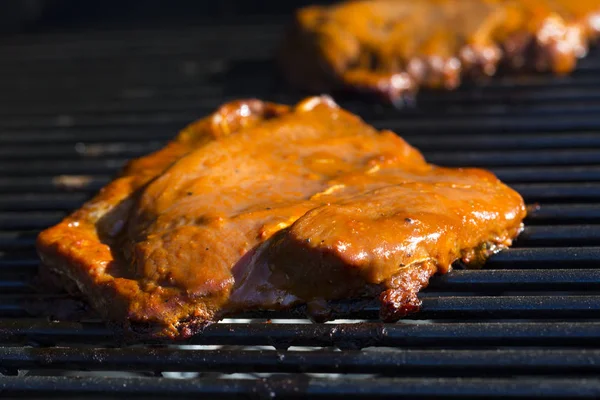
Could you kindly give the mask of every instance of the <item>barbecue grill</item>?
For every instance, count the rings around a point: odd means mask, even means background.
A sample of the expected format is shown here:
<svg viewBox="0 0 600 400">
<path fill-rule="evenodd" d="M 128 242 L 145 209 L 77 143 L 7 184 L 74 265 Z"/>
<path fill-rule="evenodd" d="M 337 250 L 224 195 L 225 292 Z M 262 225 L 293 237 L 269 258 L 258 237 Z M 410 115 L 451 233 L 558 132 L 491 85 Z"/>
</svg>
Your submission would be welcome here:
<svg viewBox="0 0 600 400">
<path fill-rule="evenodd" d="M 58 221 L 108 181 L 128 159 L 159 148 L 187 123 L 208 113 L 225 101 L 242 97 L 255 97 L 292 104 L 303 96 L 284 88 L 273 71 L 272 56 L 287 18 L 272 14 L 243 19 L 235 15 L 193 26 L 76 29 L 0 37 L 0 396 L 157 397 L 211 396 L 265 398 L 305 396 L 366 398 L 393 397 L 491 398 L 496 397 L 600 398 L 600 51 L 590 53 L 572 76 L 501 77 L 451 92 L 422 92 L 415 107 L 409 104 L 400 109 L 340 96 L 338 102 L 378 127 L 392 129 L 423 151 L 429 161 L 447 166 L 477 166 L 489 168 L 522 194 L 531 207 L 526 228 L 514 247 L 491 258 L 483 270 L 459 270 L 432 280 L 429 288 L 421 293 L 423 311 L 395 324 L 380 324 L 375 306 L 328 324 L 310 324 L 298 312 L 254 313 L 213 325 L 186 343 L 141 343 L 126 347 L 81 304 L 61 294 L 38 293 L 32 282 L 39 262 L 33 248 L 36 232 Z M 71 309 L 71 315 L 55 315 L 56 309 Z"/>
</svg>

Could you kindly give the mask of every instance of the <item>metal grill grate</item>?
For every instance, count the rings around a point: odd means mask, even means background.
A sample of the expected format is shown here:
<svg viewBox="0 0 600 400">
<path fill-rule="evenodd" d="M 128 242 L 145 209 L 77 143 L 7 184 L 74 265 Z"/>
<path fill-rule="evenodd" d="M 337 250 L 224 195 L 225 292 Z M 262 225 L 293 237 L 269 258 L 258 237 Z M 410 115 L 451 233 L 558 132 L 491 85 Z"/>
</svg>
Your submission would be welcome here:
<svg viewBox="0 0 600 400">
<path fill-rule="evenodd" d="M 420 94 L 417 108 L 397 110 L 352 99 L 339 102 L 379 127 L 393 129 L 422 150 L 431 162 L 454 166 L 486 166 L 540 207 L 529 216 L 527 228 L 514 247 L 492 258 L 484 270 L 455 272 L 435 279 L 423 294 L 423 312 L 397 324 L 379 324 L 374 306 L 341 322 L 313 326 L 292 313 L 252 314 L 212 326 L 183 346 L 148 344 L 121 348 L 100 321 L 74 322 L 31 316 L 32 304 L 59 304 L 65 297 L 37 295 L 30 284 L 38 263 L 33 247 L 36 231 L 56 222 L 104 184 L 126 160 L 158 148 L 188 122 L 207 113 L 226 100 L 251 96 L 291 103 L 301 96 L 284 90 L 274 76 L 270 58 L 282 30 L 279 23 L 225 25 L 185 29 L 103 31 L 75 34 L 26 35 L 0 39 L 0 376 L 0 395 L 56 396 L 73 395 L 99 396 L 115 390 L 114 396 L 186 396 L 209 395 L 264 397 L 291 396 L 372 398 L 397 396 L 458 398 L 507 396 L 527 398 L 535 395 L 569 398 L 594 398 L 600 396 L 600 112 L 600 52 L 593 52 L 571 77 L 498 78 L 478 86 L 468 85 L 454 92 Z M 174 379 L 168 372 L 195 372 L 194 379 Z"/>
</svg>

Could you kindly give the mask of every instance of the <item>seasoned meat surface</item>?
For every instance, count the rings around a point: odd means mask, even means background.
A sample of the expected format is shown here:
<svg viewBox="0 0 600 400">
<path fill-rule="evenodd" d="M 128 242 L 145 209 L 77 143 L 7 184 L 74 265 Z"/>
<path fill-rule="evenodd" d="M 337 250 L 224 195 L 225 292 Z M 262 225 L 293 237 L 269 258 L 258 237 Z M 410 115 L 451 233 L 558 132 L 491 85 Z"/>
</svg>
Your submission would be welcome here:
<svg viewBox="0 0 600 400">
<path fill-rule="evenodd" d="M 392 101 L 423 86 L 438 88 L 456 88 L 464 75 L 477 76 L 494 74 L 500 64 L 510 68 L 567 73 L 573 69 L 577 59 L 586 54 L 590 40 L 596 37 L 600 29 L 600 0 L 357 0 L 330 6 L 313 6 L 301 9 L 282 47 L 281 58 L 283 69 L 290 81 L 300 87 L 313 91 L 326 91 L 340 88 L 379 93 Z"/>
<path fill-rule="evenodd" d="M 37 244 L 43 276 L 56 276 L 61 286 L 84 296 L 106 319 L 126 332 L 162 337 L 185 338 L 200 330 L 205 324 L 242 311 L 283 309 L 304 304 L 316 320 L 330 319 L 328 301 L 380 297 L 382 319 L 391 322 L 420 307 L 416 295 L 434 273 L 447 273 L 455 260 L 479 266 L 490 253 L 508 246 L 521 229 L 525 211 L 522 198 L 486 170 L 442 168 L 426 163 L 420 153 L 391 131 L 378 131 L 325 97 L 314 97 L 292 107 L 253 100 L 233 102 L 185 129 L 165 149 L 131 162 L 117 179 L 64 221 L 40 234 Z"/>
</svg>

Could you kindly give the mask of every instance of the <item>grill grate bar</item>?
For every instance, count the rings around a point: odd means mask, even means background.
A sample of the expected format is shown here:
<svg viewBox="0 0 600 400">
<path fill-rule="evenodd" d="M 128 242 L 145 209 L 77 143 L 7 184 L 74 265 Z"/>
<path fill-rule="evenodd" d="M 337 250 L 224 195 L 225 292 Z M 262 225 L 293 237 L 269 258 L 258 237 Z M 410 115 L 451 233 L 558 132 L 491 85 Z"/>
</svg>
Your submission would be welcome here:
<svg viewBox="0 0 600 400">
<path fill-rule="evenodd" d="M 126 158 L 110 158 L 106 159 L 86 159 L 80 160 L 74 165 L 73 161 L 57 160 L 51 162 L 45 161 L 31 161 L 24 165 L 11 162 L 0 162 L 0 173 L 6 175 L 18 176 L 23 175 L 36 175 L 51 174 L 55 175 L 66 174 L 73 174 L 77 175 L 88 174 L 108 174 L 113 173 L 124 166 L 128 159 Z"/>
<path fill-rule="evenodd" d="M 484 270 L 456 270 L 446 275 L 435 277 L 430 281 L 427 294 L 431 290 L 438 292 L 482 292 L 491 294 L 504 291 L 512 292 L 516 291 L 531 292 L 569 291 L 580 290 L 584 294 L 592 290 L 600 291 L 600 269 L 584 269 L 494 270 L 488 269 Z M 31 283 L 32 277 L 36 272 L 40 261 L 35 258 L 30 259 L 5 261 L 0 259 L 0 292 L 6 294 L 26 292 L 31 293 L 35 290 Z"/>
<path fill-rule="evenodd" d="M 14 229 L 42 229 L 60 222 L 60 220 L 66 216 L 66 212 L 56 212 L 53 211 L 49 212 L 36 212 L 18 213 L 0 212 L 0 236 L 2 232 L 1 230 Z"/>
<path fill-rule="evenodd" d="M 600 396 L 600 380 L 592 379 L 554 379 L 541 381 L 534 378 L 506 379 L 496 378 L 397 378 L 354 379 L 350 376 L 333 380 L 301 376 L 247 380 L 203 378 L 191 380 L 179 380 L 164 378 L 143 378 L 33 377 L 20 378 L 10 377 L 0 377 L 0 390 L 9 395 L 30 396 L 38 396 L 42 393 L 51 393 L 56 396 L 77 393 L 81 395 L 104 395 L 109 392 L 113 398 L 131 398 L 131 396 L 175 396 L 179 397 L 216 396 L 220 398 L 238 398 L 243 395 L 261 398 L 279 397 L 292 398 L 364 398 L 433 397 L 443 393 L 445 398 L 529 398 L 543 396 L 574 399 L 587 398 L 591 399 Z"/>
<path fill-rule="evenodd" d="M 0 280 L 0 292 L 4 294 L 30 293 L 34 290 L 31 284 L 31 276 L 16 277 L 6 276 L 2 272 L 2 280 Z"/>
<path fill-rule="evenodd" d="M 89 198 L 89 195 L 85 193 L 24 193 L 17 195 L 8 195 L 0 194 L 0 210 L 6 211 L 23 210 L 34 210 L 38 211 L 53 210 L 64 210 L 68 211 L 73 210 L 80 206 L 83 202 Z"/>
<path fill-rule="evenodd" d="M 54 145 L 41 147 L 33 149 L 27 146 L 5 146 L 0 149 L 0 156 L 3 160 L 22 159 L 33 159 L 48 158 L 51 160 L 56 157 L 63 159 L 67 158 L 98 157 L 110 157 L 116 155 L 126 157 L 138 157 L 149 153 L 158 149 L 165 144 L 162 142 L 151 142 L 145 141 L 137 143 L 119 142 L 113 143 L 91 144 L 87 144 L 82 143 L 59 146 Z"/>
<path fill-rule="evenodd" d="M 560 374 L 564 376 L 580 376 L 584 374 L 596 374 L 600 372 L 600 350 L 549 349 L 545 350 L 524 349 L 516 350 L 457 350 L 450 352 L 435 350 L 398 350 L 391 352 L 372 351 L 320 352 L 288 351 L 284 353 L 273 351 L 253 351 L 233 350 L 195 351 L 160 348 L 127 348 L 121 349 L 99 348 L 90 349 L 72 348 L 44 348 L 0 347 L 0 363 L 6 369 L 62 369 L 151 371 L 232 372 L 279 372 L 296 373 L 300 372 L 341 373 L 398 374 L 405 376 L 482 376 L 493 372 L 495 376 L 520 374 L 537 375 Z"/>
<path fill-rule="evenodd" d="M 548 115 L 543 118 L 530 116 L 521 116 L 513 115 L 509 117 L 474 117 L 465 119 L 461 117 L 454 118 L 439 116 L 434 123 L 425 119 L 413 120 L 400 120 L 380 121 L 374 125 L 378 128 L 385 127 L 401 134 L 408 132 L 416 134 L 421 133 L 432 133 L 436 132 L 445 134 L 470 132 L 475 133 L 500 133 L 508 131 L 525 132 L 558 132 L 568 130 L 579 131 L 600 130 L 600 122 L 596 115 Z M 442 131 L 439 127 L 444 127 Z"/>
<path fill-rule="evenodd" d="M 65 128 L 57 128 L 19 131 L 9 130 L 0 131 L 0 143 L 5 143 L 27 145 L 33 142 L 40 144 L 49 143 L 53 144 L 65 142 L 72 146 L 79 142 L 84 141 L 88 143 L 114 141 L 122 141 L 137 142 L 147 140 L 167 140 L 173 137 L 175 130 L 171 130 L 161 127 L 149 127 L 141 129 L 137 128 L 130 129 L 126 128 L 114 128 L 110 129 L 95 127 L 90 129 L 80 130 L 72 130 Z"/>
<path fill-rule="evenodd" d="M 0 258 L 0 279 L 0 286 L 4 285 L 4 281 L 6 274 L 13 273 L 18 273 L 23 274 L 27 272 L 28 276 L 22 276 L 22 284 L 29 284 L 34 274 L 36 273 L 39 266 L 40 262 L 36 255 L 35 256 L 35 251 L 31 251 L 31 258 L 23 259 L 19 259 L 7 260 Z"/>
<path fill-rule="evenodd" d="M 212 345 L 270 345 L 284 350 L 290 346 L 309 346 L 351 348 L 359 348 L 373 346 L 393 347 L 440 348 L 495 346 L 528 346 L 575 347 L 588 346 L 594 348 L 600 347 L 600 322 L 470 322 L 466 321 L 442 323 L 415 323 L 405 322 L 394 324 L 367 323 L 351 324 L 281 324 L 243 323 L 237 324 L 219 323 L 207 327 L 202 334 L 193 337 L 185 344 Z M 99 323 L 62 322 L 49 322 L 44 319 L 0 319 L 0 338 L 5 344 L 32 343 L 44 344 L 103 343 L 112 344 L 117 340 L 111 331 Z"/>
<path fill-rule="evenodd" d="M 435 124 L 425 119 L 418 119 L 404 118 L 400 120 L 385 120 L 379 119 L 374 125 L 379 128 L 391 129 L 402 134 L 406 132 L 416 133 L 421 132 L 427 133 L 440 132 L 440 126 L 444 126 L 444 134 L 451 131 L 466 132 L 499 132 L 509 131 L 552 132 L 563 131 L 568 129 L 577 130 L 591 130 L 600 129 L 600 122 L 597 117 L 597 113 L 559 115 L 552 113 L 541 118 L 533 115 L 508 115 L 503 117 L 475 116 L 470 118 L 443 116 L 438 117 Z M 145 115 L 137 115 L 121 116 L 113 115 L 98 117 L 82 117 L 77 119 L 51 118 L 39 120 L 3 120 L 0 124 L 0 130 L 22 130 L 55 128 L 72 129 L 107 127 L 135 127 L 160 126 L 164 127 L 165 131 L 174 132 L 203 114 L 199 112 L 157 113 L 152 113 Z"/>
<path fill-rule="evenodd" d="M 198 117 L 198 112 L 207 111 L 209 110 L 203 110 L 196 112 L 186 112 L 170 113 L 160 112 L 150 113 L 146 115 L 116 115 L 112 114 L 99 117 L 84 117 L 77 119 L 71 117 L 67 120 L 59 118 L 47 118 L 29 121 L 27 119 L 21 120 L 3 120 L 0 123 L 0 129 L 11 129 L 11 130 L 52 127 L 61 127 L 70 129 L 77 128 L 81 126 L 89 126 L 93 127 L 102 126 L 163 125 L 167 124 L 174 125 L 184 125 L 194 120 Z"/>
<path fill-rule="evenodd" d="M 53 104 L 39 103 L 33 103 L 28 107 L 25 101 L 18 101 L 11 104 L 7 103 L 0 112 L 0 116 L 11 117 L 23 117 L 27 116 L 38 117 L 49 117 L 67 114 L 76 118 L 80 115 L 94 115 L 140 113 L 182 111 L 195 112 L 199 114 L 195 118 L 201 117 L 200 112 L 205 109 L 216 108 L 222 103 L 221 99 L 202 98 L 192 101 L 181 99 L 175 99 L 169 102 L 165 103 L 153 96 L 145 97 L 141 96 L 137 98 L 125 98 L 102 101 L 87 99 L 84 103 L 75 104 L 71 101 L 59 100 Z"/>
<path fill-rule="evenodd" d="M 39 176 L 33 177 L 27 176 L 0 178 L 0 193 L 9 193 L 30 192 L 77 191 L 94 192 L 100 189 L 111 181 L 111 175 L 75 175 L 70 173 L 68 174 L 49 176 Z M 26 218 L 28 216 L 22 215 Z"/>
<path fill-rule="evenodd" d="M 538 202 L 561 201 L 574 202 L 583 200 L 592 201 L 596 199 L 600 200 L 600 183 L 554 183 L 550 184 L 546 183 L 541 183 L 537 184 L 514 184 L 510 186 L 518 191 L 527 202 Z"/>
<path fill-rule="evenodd" d="M 505 318 L 550 318 L 554 319 L 575 318 L 595 318 L 600 317 L 600 296 L 592 296 L 588 295 L 582 296 L 536 296 L 504 296 L 500 297 L 482 296 L 460 296 L 423 298 L 423 305 L 422 312 L 416 315 L 418 319 L 427 319 L 434 318 L 438 319 L 457 318 L 488 318 L 492 319 Z M 375 314 L 375 318 L 379 315 Z"/>
<path fill-rule="evenodd" d="M 573 150 L 553 149 L 555 150 L 529 150 L 521 151 L 515 150 L 510 152 L 502 151 L 483 151 L 463 152 L 459 151 L 449 152 L 428 152 L 427 157 L 428 161 L 438 164 L 450 166 L 511 166 L 534 165 L 571 165 L 600 164 L 600 150 L 579 149 Z"/>
<path fill-rule="evenodd" d="M 585 266 L 598 267 L 600 263 L 600 247 L 541 247 L 536 248 L 510 248 L 492 256 L 486 264 L 486 268 L 508 268 L 512 269 L 525 268 L 549 268 L 558 265 L 575 265 L 579 268 Z"/>
<path fill-rule="evenodd" d="M 544 204 L 528 213 L 527 222 L 529 224 L 533 223 L 537 224 L 544 223 L 579 223 L 586 222 L 588 223 L 600 221 L 600 204 Z"/>
<path fill-rule="evenodd" d="M 507 183 L 521 183 L 570 182 L 593 182 L 600 181 L 600 167 L 596 166 L 565 166 L 561 167 L 545 166 L 536 166 L 534 167 L 492 167 L 488 169 L 494 173 L 498 178 Z"/>
<path fill-rule="evenodd" d="M 176 91 L 171 91 L 167 84 L 162 86 L 153 84 L 149 85 L 130 85 L 122 86 L 117 88 L 113 87 L 103 86 L 95 88 L 89 88 L 86 90 L 93 90 L 93 93 L 89 93 L 89 100 L 100 101 L 105 102 L 125 100 L 133 100 L 149 98 L 159 98 L 165 101 L 186 99 L 191 102 L 196 102 L 200 105 L 202 105 L 200 98 L 207 98 L 211 96 L 223 100 L 227 95 L 222 88 L 216 86 L 187 84 L 180 87 Z M 81 84 L 59 93 L 52 93 L 46 90 L 40 91 L 35 93 L 36 98 L 31 101 L 41 104 L 55 100 L 59 103 L 74 103 L 79 101 L 83 101 L 80 93 L 76 93 L 77 90 L 85 90 L 85 83 Z M 16 92 L 12 98 L 14 99 L 13 106 L 17 104 L 26 104 L 31 95 L 25 95 L 20 92 Z M 57 123 L 47 127 L 40 126 L 40 128 L 67 127 L 71 125 L 58 120 Z M 25 129 L 28 127 L 24 120 L 15 125 L 21 128 L 17 130 Z M 0 99 L 0 105 L 4 104 L 8 101 Z M 241 97 L 252 97 L 249 93 Z M 203 103 L 207 105 L 213 105 L 212 109 L 215 103 Z M 197 107 L 194 111 L 200 111 L 201 107 Z M 30 92 L 33 93 L 35 89 L 29 88 Z M 86 128 L 93 128 L 93 126 L 86 126 Z M 25 82 L 22 87 L 27 87 Z M 166 115 L 163 111 L 161 114 Z"/>
<path fill-rule="evenodd" d="M 571 148 L 589 148 L 600 147 L 600 135 L 596 132 L 542 133 L 532 133 L 493 135 L 486 134 L 476 135 L 441 135 L 421 134 L 413 136 L 408 134 L 406 138 L 409 142 L 420 149 L 437 150 L 483 150 L 490 149 L 497 150 L 501 149 L 508 150 L 517 150 L 547 148 L 556 148 L 560 149 Z"/>
<path fill-rule="evenodd" d="M 78 51 L 67 54 L 61 54 L 54 48 L 38 52 L 24 51 L 9 55 L 25 62 L 62 63 L 60 62 L 87 63 L 97 61 L 101 63 L 116 59 L 122 62 L 141 60 L 145 59 L 151 61 L 158 58 L 169 57 L 173 59 L 181 58 L 186 59 L 198 59 L 198 51 L 196 46 L 202 45 L 203 57 L 217 58 L 224 55 L 222 46 L 226 46 L 229 53 L 229 59 L 241 59 L 246 60 L 270 58 L 276 44 L 272 37 L 256 35 L 253 40 L 262 40 L 265 46 L 249 46 L 238 39 L 224 40 L 220 37 L 218 42 L 207 42 L 186 47 L 184 46 L 178 47 L 175 42 L 163 47 L 154 46 L 147 49 L 128 48 L 118 47 L 102 49 L 90 48 L 82 48 Z M 14 63 L 4 61 L 4 57 L 0 66 L 9 69 Z"/>
<path fill-rule="evenodd" d="M 481 102 L 472 104 L 467 107 L 457 105 L 453 107 L 445 108 L 439 112 L 442 116 L 455 117 L 470 118 L 474 116 L 495 116 L 499 117 L 506 116 L 524 115 L 524 114 L 541 117 L 552 114 L 557 115 L 566 115 L 585 114 L 591 111 L 597 110 L 600 106 L 597 99 L 591 99 L 587 101 L 583 101 L 579 98 L 568 98 L 560 100 L 556 100 L 552 99 L 534 104 L 523 107 L 526 103 L 516 101 L 508 103 L 500 102 L 496 99 L 491 98 Z M 414 109 L 410 109 L 405 112 L 406 118 L 421 118 L 426 115 L 427 108 L 435 106 L 434 100 L 430 103 L 426 101 L 423 108 Z M 555 90 L 560 90 L 560 88 L 555 88 Z"/>
<path fill-rule="evenodd" d="M 562 247 L 570 245 L 577 246 L 588 246 L 594 244 L 600 244 L 600 225 L 568 225 L 564 226 L 558 225 L 547 225 L 545 226 L 526 226 L 524 230 L 517 240 L 517 247 L 546 246 L 553 246 Z"/>
<path fill-rule="evenodd" d="M 498 88 L 491 85 L 479 92 L 460 90 L 449 92 L 423 92 L 418 95 L 418 106 L 425 111 L 438 107 L 455 111 L 446 113 L 468 117 L 486 115 L 490 117 L 504 114 L 510 111 L 517 115 L 524 116 L 530 109 L 540 118 L 550 113 L 555 104 L 562 103 L 572 111 L 567 114 L 564 109 L 560 111 L 556 108 L 557 114 L 565 116 L 576 112 L 576 104 L 586 102 L 594 103 L 600 100 L 600 91 L 598 87 L 572 85 L 568 86 L 550 84 L 543 86 L 521 89 L 516 86 L 512 88 Z M 586 113 L 585 107 L 579 107 L 579 113 Z"/>
<path fill-rule="evenodd" d="M 600 269 L 566 269 L 546 270 L 542 269 L 536 270 L 456 270 L 446 275 L 436 277 L 430 282 L 429 289 L 453 291 L 458 290 L 474 290 L 473 285 L 481 285 L 484 292 L 491 289 L 512 291 L 524 289 L 531 290 L 586 290 L 596 290 L 600 288 Z"/>
<path fill-rule="evenodd" d="M 38 232 L 4 232 L 0 231 L 0 249 L 4 250 L 27 249 L 31 249 L 35 244 L 35 242 Z"/>
<path fill-rule="evenodd" d="M 109 47 L 105 49 L 89 48 L 81 48 L 76 52 L 71 52 L 67 54 L 62 54 L 55 48 L 38 52 L 24 51 L 11 54 L 11 56 L 16 57 L 20 60 L 32 62 L 84 62 L 97 61 L 104 62 L 117 58 L 123 61 L 169 57 L 198 58 L 197 44 L 190 46 L 175 46 L 171 43 L 166 46 L 152 46 L 140 52 L 138 48 Z M 265 46 L 249 46 L 238 38 L 227 40 L 220 39 L 202 44 L 203 56 L 206 57 L 223 55 L 223 45 L 230 53 L 230 59 L 235 58 L 247 60 L 271 57 L 274 46 L 274 40 L 270 35 L 258 36 L 253 36 L 253 40 L 262 40 Z M 12 63 L 3 62 L 2 68 Z"/>
<path fill-rule="evenodd" d="M 596 318 L 600 317 L 600 296 L 588 295 L 572 296 L 554 295 L 500 296 L 441 296 L 423 297 L 429 295 L 423 295 L 421 311 L 411 316 L 415 319 L 449 319 L 453 318 L 472 319 L 540 318 L 547 319 Z M 5 295 L 0 297 L 0 318 L 17 317 L 26 317 L 30 315 L 31 307 L 36 301 L 46 302 L 48 298 L 39 295 L 29 299 L 18 296 Z M 379 306 L 374 300 L 370 305 L 359 311 L 354 311 L 354 307 L 342 306 L 336 314 L 337 318 L 364 319 L 379 319 Z M 303 306 L 291 311 L 259 312 L 240 313 L 239 318 L 296 318 L 304 316 Z"/>
</svg>

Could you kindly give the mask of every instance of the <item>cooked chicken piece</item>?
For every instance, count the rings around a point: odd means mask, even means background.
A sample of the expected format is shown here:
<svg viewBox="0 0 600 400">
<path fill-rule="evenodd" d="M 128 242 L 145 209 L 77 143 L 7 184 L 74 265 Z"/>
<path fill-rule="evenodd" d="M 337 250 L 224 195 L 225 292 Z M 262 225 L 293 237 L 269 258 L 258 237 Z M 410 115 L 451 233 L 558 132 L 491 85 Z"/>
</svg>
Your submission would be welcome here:
<svg viewBox="0 0 600 400">
<path fill-rule="evenodd" d="M 285 72 L 290 81 L 300 87 L 313 91 L 325 91 L 347 89 L 378 93 L 392 101 L 417 91 L 421 86 L 452 89 L 459 86 L 462 76 L 494 75 L 500 64 L 511 68 L 553 72 L 562 74 L 572 71 L 578 59 L 586 54 L 590 40 L 595 38 L 600 30 L 600 0 L 364 0 L 346 2 L 332 6 L 313 6 L 301 9 L 282 47 L 281 60 Z"/>
<path fill-rule="evenodd" d="M 391 322 L 419 308 L 418 292 L 435 272 L 447 273 L 455 260 L 479 266 L 490 253 L 508 247 L 521 230 L 525 209 L 522 198 L 485 170 L 440 168 L 426 163 L 420 153 L 391 131 L 378 131 L 324 97 L 309 98 L 293 108 L 249 99 L 224 105 L 212 115 L 189 126 L 161 151 L 131 162 L 117 179 L 64 221 L 40 234 L 37 244 L 44 276 L 56 276 L 62 287 L 84 296 L 105 319 L 126 332 L 157 337 L 186 338 L 201 330 L 206 324 L 243 311 L 285 309 L 304 304 L 316 320 L 330 319 L 328 301 L 380 297 L 382 319 Z"/>
</svg>

